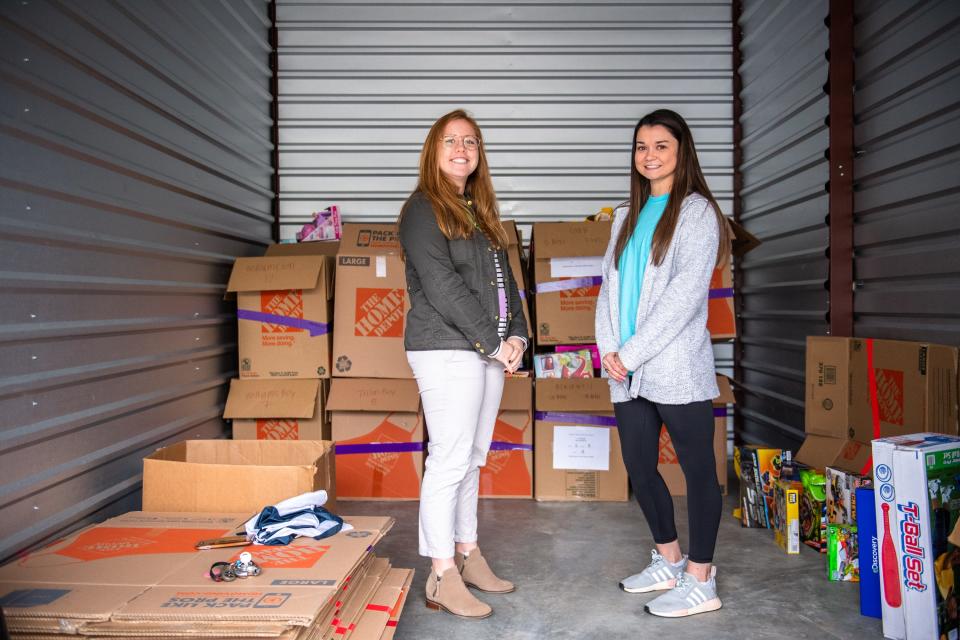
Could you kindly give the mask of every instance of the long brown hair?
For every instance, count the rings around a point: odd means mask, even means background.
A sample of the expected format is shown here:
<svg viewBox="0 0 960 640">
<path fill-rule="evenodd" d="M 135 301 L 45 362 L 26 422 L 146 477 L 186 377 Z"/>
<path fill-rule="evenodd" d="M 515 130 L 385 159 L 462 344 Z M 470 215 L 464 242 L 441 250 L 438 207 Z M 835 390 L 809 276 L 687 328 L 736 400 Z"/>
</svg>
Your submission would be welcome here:
<svg viewBox="0 0 960 640">
<path fill-rule="evenodd" d="M 730 226 L 706 183 L 697 156 L 691 131 L 682 117 L 674 111 L 661 109 L 649 113 L 639 120 L 633 132 L 630 160 L 631 173 L 630 184 L 630 197 L 627 217 L 621 228 L 615 248 L 615 265 L 619 265 L 620 258 L 636 228 L 640 212 L 650 195 L 651 189 L 649 180 L 643 177 L 636 166 L 635 153 L 637 135 L 641 127 L 660 125 L 668 129 L 678 143 L 677 163 L 669 198 L 665 209 L 655 229 L 652 241 L 651 256 L 654 266 L 662 264 L 673 237 L 679 218 L 682 202 L 688 194 L 697 193 L 705 197 L 713 207 L 719 227 L 719 242 L 716 266 L 722 266 L 729 260 L 732 235 Z"/>
<path fill-rule="evenodd" d="M 469 208 L 451 180 L 444 176 L 439 167 L 439 152 L 444 130 L 451 121 L 462 120 L 470 124 L 481 143 L 478 149 L 478 165 L 467 179 L 465 192 L 470 195 L 477 224 L 492 242 L 502 247 L 507 247 L 507 235 L 500 221 L 496 198 L 482 140 L 482 133 L 476 121 L 461 108 L 441 116 L 431 127 L 423 144 L 419 167 L 419 178 L 416 190 L 422 192 L 431 203 L 441 232 L 449 239 L 470 237 L 475 229 Z M 406 204 L 399 215 L 398 222 L 402 219 L 406 208 Z"/>
</svg>

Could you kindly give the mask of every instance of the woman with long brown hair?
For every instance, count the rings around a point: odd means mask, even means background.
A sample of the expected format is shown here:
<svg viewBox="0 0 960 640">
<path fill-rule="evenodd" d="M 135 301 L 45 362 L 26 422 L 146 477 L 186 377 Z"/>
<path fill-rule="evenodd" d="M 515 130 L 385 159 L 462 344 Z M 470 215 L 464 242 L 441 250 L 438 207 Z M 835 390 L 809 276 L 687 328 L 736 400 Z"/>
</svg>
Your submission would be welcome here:
<svg viewBox="0 0 960 640">
<path fill-rule="evenodd" d="M 616 210 L 608 248 L 603 260 L 603 281 L 596 309 L 596 335 L 604 369 L 608 374 L 623 456 L 633 489 L 656 543 L 649 566 L 619 584 L 628 593 L 667 592 L 646 604 L 647 612 L 663 617 L 679 617 L 720 609 L 712 563 L 722 506 L 713 450 L 714 426 L 712 399 L 718 396 L 711 340 L 706 326 L 709 285 L 714 268 L 728 262 L 731 231 L 704 179 L 688 125 L 679 114 L 662 108 L 643 117 L 636 125 L 632 139 L 630 200 Z M 670 493 L 658 469 L 660 430 L 665 423 L 687 482 L 690 556 L 681 554 Z"/>
<path fill-rule="evenodd" d="M 457 110 L 440 117 L 430 129 L 421 151 L 418 187 L 403 206 L 399 219 L 400 237 L 406 261 L 406 276 L 411 305 L 405 329 L 405 349 L 420 391 L 429 439 L 420 500 L 419 552 L 433 560 L 426 586 L 427 606 L 472 619 L 490 616 L 492 608 L 472 595 L 466 586 L 488 593 L 513 592 L 514 584 L 495 575 L 477 545 L 477 508 L 480 467 L 485 464 L 504 385 L 504 371 L 516 371 L 527 345 L 526 324 L 519 292 L 506 255 L 507 237 L 500 220 L 479 126 L 465 111 Z"/>
</svg>

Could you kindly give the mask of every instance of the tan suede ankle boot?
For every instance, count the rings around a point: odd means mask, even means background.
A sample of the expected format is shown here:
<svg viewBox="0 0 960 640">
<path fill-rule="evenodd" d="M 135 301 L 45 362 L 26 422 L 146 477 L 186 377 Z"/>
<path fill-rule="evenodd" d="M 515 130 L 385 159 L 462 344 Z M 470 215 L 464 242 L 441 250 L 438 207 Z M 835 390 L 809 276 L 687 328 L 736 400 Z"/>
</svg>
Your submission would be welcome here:
<svg viewBox="0 0 960 640">
<path fill-rule="evenodd" d="M 455 562 L 461 573 L 463 581 L 466 585 L 487 593 L 509 593 L 515 590 L 514 584 L 495 575 L 478 548 L 474 548 L 466 557 L 460 553 L 455 553 Z"/>
<path fill-rule="evenodd" d="M 444 571 L 439 581 L 433 568 L 427 578 L 426 591 L 426 606 L 431 609 L 440 610 L 465 618 L 479 619 L 489 617 L 492 613 L 492 608 L 475 597 L 466 587 L 457 568 L 452 567 Z"/>
</svg>

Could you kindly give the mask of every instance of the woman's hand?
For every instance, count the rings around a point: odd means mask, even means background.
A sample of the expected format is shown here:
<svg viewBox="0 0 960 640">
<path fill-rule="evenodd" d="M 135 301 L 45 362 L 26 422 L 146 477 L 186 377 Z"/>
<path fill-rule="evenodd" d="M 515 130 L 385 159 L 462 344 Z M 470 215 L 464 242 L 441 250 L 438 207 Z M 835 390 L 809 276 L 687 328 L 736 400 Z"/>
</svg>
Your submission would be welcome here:
<svg viewBox="0 0 960 640">
<path fill-rule="evenodd" d="M 512 344 L 515 348 L 514 356 L 510 361 L 509 366 L 506 367 L 509 372 L 515 372 L 519 367 L 522 361 L 523 356 L 525 349 L 524 341 L 514 335 L 513 337 L 508 338 L 506 342 Z"/>
<path fill-rule="evenodd" d="M 623 364 L 617 352 L 610 352 L 603 356 L 602 361 L 602 365 L 610 377 L 616 381 L 621 382 L 625 381 L 628 374 L 627 370 Z"/>
<path fill-rule="evenodd" d="M 510 371 L 510 364 L 517 350 L 514 344 L 508 341 L 502 341 L 499 349 L 493 359 L 502 363 L 504 367 L 507 371 Z"/>
</svg>

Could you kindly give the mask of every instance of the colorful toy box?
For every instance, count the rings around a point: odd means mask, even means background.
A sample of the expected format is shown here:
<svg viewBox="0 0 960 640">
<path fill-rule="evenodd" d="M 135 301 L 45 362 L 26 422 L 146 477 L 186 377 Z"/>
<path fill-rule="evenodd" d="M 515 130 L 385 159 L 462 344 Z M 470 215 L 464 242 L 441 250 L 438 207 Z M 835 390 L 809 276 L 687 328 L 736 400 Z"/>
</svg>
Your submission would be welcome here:
<svg viewBox="0 0 960 640">
<path fill-rule="evenodd" d="M 856 526 L 845 524 L 827 524 L 826 528 L 828 580 L 833 581 L 846 581 L 859 582 L 859 549 Z"/>
<path fill-rule="evenodd" d="M 803 488 L 800 482 L 780 478 L 775 484 L 775 538 L 778 545 L 788 554 L 799 554 L 800 539 L 799 514 L 799 503 Z"/>
<path fill-rule="evenodd" d="M 880 591 L 879 550 L 875 512 L 875 493 L 873 487 L 860 487 L 855 490 L 858 508 L 856 517 L 858 546 L 863 552 L 859 587 L 860 591 L 860 609 L 861 615 L 877 618 L 882 618 Z"/>
<path fill-rule="evenodd" d="M 804 490 L 801 500 L 800 509 L 800 520 L 801 538 L 804 543 L 822 553 L 826 553 L 826 502 L 825 475 L 814 469 L 800 469 L 799 473 Z"/>
<path fill-rule="evenodd" d="M 832 467 L 826 467 L 825 471 L 826 489 L 826 511 L 828 524 L 856 524 L 856 504 L 855 489 L 862 486 L 868 486 L 872 483 L 870 477 Z"/>
<path fill-rule="evenodd" d="M 883 630 L 885 637 L 897 640 L 956 638 L 960 630 L 957 595 L 960 590 L 960 549 L 947 539 L 960 517 L 960 437 L 934 433 L 921 433 L 873 440 L 873 473 L 877 500 L 875 510 L 880 544 L 880 566 Z"/>
<path fill-rule="evenodd" d="M 580 350 L 554 353 L 538 354 L 534 356 L 535 374 L 537 378 L 589 378 L 594 377 L 594 366 L 590 349 L 582 349 Z"/>
<path fill-rule="evenodd" d="M 745 527 L 773 528 L 774 500 L 774 484 L 780 476 L 784 459 L 789 460 L 791 455 L 789 450 L 766 448 L 753 445 L 745 445 L 737 448 L 735 455 L 735 467 L 739 469 L 741 480 L 741 525 Z"/>
</svg>

